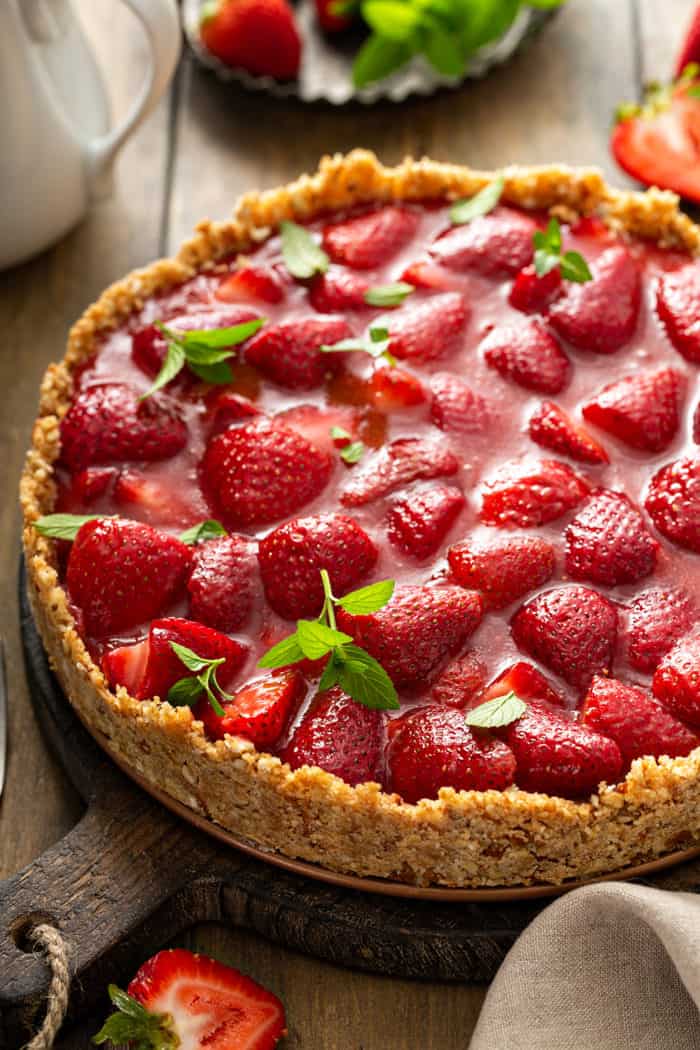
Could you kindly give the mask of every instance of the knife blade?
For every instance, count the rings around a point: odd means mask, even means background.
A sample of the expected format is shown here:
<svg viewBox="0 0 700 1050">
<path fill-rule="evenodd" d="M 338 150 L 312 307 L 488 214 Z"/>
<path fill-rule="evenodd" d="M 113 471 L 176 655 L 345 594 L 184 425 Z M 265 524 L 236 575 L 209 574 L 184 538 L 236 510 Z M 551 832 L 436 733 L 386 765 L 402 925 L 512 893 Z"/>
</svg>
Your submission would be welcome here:
<svg viewBox="0 0 700 1050">
<path fill-rule="evenodd" d="M 0 798 L 2 795 L 5 779 L 7 743 L 7 720 L 8 716 L 7 697 L 7 682 L 4 641 L 0 638 Z"/>
</svg>

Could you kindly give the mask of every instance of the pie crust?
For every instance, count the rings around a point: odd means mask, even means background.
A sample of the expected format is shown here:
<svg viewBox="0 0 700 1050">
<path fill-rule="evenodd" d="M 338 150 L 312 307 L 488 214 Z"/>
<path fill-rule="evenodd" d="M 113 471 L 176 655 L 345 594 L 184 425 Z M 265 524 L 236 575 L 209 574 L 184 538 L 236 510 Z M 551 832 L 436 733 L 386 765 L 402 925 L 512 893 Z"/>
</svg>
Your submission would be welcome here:
<svg viewBox="0 0 700 1050">
<path fill-rule="evenodd" d="M 53 509 L 56 492 L 52 465 L 59 454 L 59 421 L 70 406 L 74 370 L 95 352 L 98 334 L 120 324 L 151 295 L 179 284 L 224 255 L 248 250 L 285 219 L 303 220 L 363 202 L 455 198 L 476 193 L 494 175 L 425 159 L 386 168 L 369 151 L 357 150 L 346 156 L 324 157 L 317 172 L 278 189 L 242 196 L 229 222 L 202 222 L 173 259 L 160 260 L 110 286 L 72 328 L 64 361 L 47 369 L 21 487 L 29 598 L 52 668 L 87 728 L 106 738 L 113 753 L 150 783 L 203 816 L 260 847 L 316 863 L 337 872 L 385 878 L 411 884 L 468 888 L 526 885 L 595 877 L 692 845 L 700 830 L 700 747 L 684 758 L 636 759 L 622 784 L 602 787 L 588 802 L 577 802 L 518 790 L 457 792 L 443 787 L 438 799 L 409 804 L 369 783 L 354 788 L 317 767 L 294 770 L 238 737 L 210 743 L 189 709 L 133 699 L 121 686 L 113 693 L 80 638 L 57 574 L 55 543 L 39 535 L 31 523 Z M 700 255 L 700 229 L 679 211 L 676 195 L 652 189 L 644 193 L 611 191 L 596 170 L 554 166 L 505 169 L 504 203 L 549 210 L 565 219 L 594 213 L 611 227 Z"/>
</svg>

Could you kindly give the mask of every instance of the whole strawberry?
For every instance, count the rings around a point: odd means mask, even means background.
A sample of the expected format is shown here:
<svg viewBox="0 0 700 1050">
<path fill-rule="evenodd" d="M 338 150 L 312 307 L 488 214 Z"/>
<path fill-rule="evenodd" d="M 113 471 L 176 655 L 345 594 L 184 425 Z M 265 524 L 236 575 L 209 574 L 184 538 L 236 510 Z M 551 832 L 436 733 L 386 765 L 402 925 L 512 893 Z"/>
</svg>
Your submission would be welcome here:
<svg viewBox="0 0 700 1050">
<path fill-rule="evenodd" d="M 302 45 L 291 8 L 285 0 L 215 0 L 205 5 L 200 25 L 200 34 L 204 46 L 225 64 L 232 67 L 240 67 L 256 75 L 265 75 L 281 80 L 291 79 L 297 76 L 300 66 Z"/>
<path fill-rule="evenodd" d="M 645 503 L 646 509 L 659 532 L 675 543 L 692 551 L 700 553 L 700 459 L 687 457 L 679 459 L 664 466 L 656 473 L 650 482 Z"/>
<path fill-rule="evenodd" d="M 453 577 L 461 586 L 480 592 L 485 609 L 499 609 L 515 601 L 544 584 L 551 578 L 555 569 L 555 552 L 550 542 L 538 537 L 514 537 L 503 542 L 492 544 L 479 544 L 467 539 L 452 546 L 447 554 Z"/>
<path fill-rule="evenodd" d="M 506 378 L 526 389 L 547 394 L 555 394 L 561 392 L 567 383 L 570 371 L 570 363 L 558 341 L 539 321 L 534 320 L 517 324 L 505 324 L 494 327 L 481 342 L 479 350 L 488 365 Z"/>
<path fill-rule="evenodd" d="M 193 619 L 221 631 L 232 632 L 244 626 L 249 618 L 256 595 L 260 591 L 255 543 L 246 537 L 233 535 L 218 537 L 197 545 L 193 552 L 193 568 L 187 584 L 190 612 Z"/>
<path fill-rule="evenodd" d="M 609 384 L 582 407 L 583 414 L 586 419 L 633 448 L 653 452 L 663 451 L 675 437 L 680 424 L 682 406 L 687 385 L 685 377 L 675 369 L 664 368 L 654 372 L 635 373 Z"/>
<path fill-rule="evenodd" d="M 574 579 L 583 579 L 610 586 L 637 581 L 655 571 L 660 544 L 651 535 L 641 514 L 624 493 L 599 488 L 593 493 L 565 531 L 565 566 L 568 576 Z"/>
<path fill-rule="evenodd" d="M 580 284 L 568 282 L 565 294 L 551 307 L 549 321 L 559 335 L 578 348 L 600 354 L 613 354 L 630 340 L 636 328 L 641 303 L 641 283 L 638 268 L 629 252 L 623 247 L 613 247 L 604 251 L 592 266 L 593 280 Z"/>
<path fill-rule="evenodd" d="M 637 595 L 630 603 L 627 610 L 627 658 L 631 666 L 642 672 L 652 673 L 661 660 L 680 638 L 690 630 L 696 615 L 695 605 L 689 596 L 681 591 L 653 588 Z"/>
</svg>

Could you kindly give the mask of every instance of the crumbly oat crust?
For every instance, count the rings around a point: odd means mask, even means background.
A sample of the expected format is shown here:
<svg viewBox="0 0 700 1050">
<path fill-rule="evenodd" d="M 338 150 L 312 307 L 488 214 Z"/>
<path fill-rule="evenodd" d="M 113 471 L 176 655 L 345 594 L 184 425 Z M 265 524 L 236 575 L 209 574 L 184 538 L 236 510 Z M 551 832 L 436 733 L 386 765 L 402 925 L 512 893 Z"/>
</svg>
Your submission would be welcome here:
<svg viewBox="0 0 700 1050">
<path fill-rule="evenodd" d="M 59 421 L 70 405 L 73 370 L 94 353 L 101 333 L 120 324 L 151 295 L 180 283 L 226 254 L 244 252 L 286 219 L 304 219 L 364 202 L 399 199 L 454 198 L 475 193 L 494 176 L 459 166 L 408 159 L 392 170 L 381 165 L 373 154 L 358 149 L 348 155 L 324 158 L 317 173 L 276 190 L 243 196 L 228 223 L 202 222 L 174 259 L 160 260 L 112 285 L 72 328 L 64 361 L 48 369 L 41 388 L 40 409 L 20 486 L 30 601 L 51 665 L 81 718 L 91 730 L 106 737 L 111 750 L 149 782 L 206 817 L 259 846 L 340 872 L 383 877 L 412 884 L 457 887 L 516 886 L 594 877 L 692 844 L 700 834 L 700 747 L 686 758 L 637 759 L 622 785 L 602 787 L 589 801 L 580 803 L 516 790 L 479 792 L 442 789 L 439 798 L 409 806 L 372 783 L 353 788 L 318 767 L 294 770 L 237 737 L 210 743 L 188 709 L 153 701 L 137 702 L 121 687 L 113 694 L 80 638 L 57 575 L 54 545 L 31 526 L 39 516 L 51 511 L 56 497 L 52 466 L 59 453 Z M 700 255 L 700 229 L 678 210 L 676 195 L 653 189 L 641 194 L 609 190 L 598 171 L 554 167 L 505 169 L 504 201 L 528 208 L 548 209 L 565 218 L 596 213 L 615 229 Z"/>
</svg>

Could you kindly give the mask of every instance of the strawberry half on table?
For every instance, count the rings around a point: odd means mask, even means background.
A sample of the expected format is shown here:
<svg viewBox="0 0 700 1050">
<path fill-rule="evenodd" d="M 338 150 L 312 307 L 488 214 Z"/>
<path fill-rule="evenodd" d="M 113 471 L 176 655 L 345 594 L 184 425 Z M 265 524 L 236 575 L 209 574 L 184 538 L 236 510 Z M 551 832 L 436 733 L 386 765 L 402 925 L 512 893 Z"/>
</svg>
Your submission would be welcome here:
<svg viewBox="0 0 700 1050">
<path fill-rule="evenodd" d="M 194 954 L 184 949 L 170 949 L 158 953 L 141 966 L 125 992 L 113 985 L 109 985 L 109 995 L 116 1009 L 93 1040 L 97 1044 L 126 1045 L 135 1050 L 272 1050 L 286 1033 L 284 1006 L 276 996 L 238 971 L 203 955 Z"/>
<path fill-rule="evenodd" d="M 293 12 L 286 0 L 213 0 L 204 5 L 200 23 L 200 39 L 208 51 L 228 66 L 242 68 L 255 75 L 271 77 L 278 80 L 294 79 L 298 74 L 301 60 L 302 44 L 295 22 Z"/>
</svg>

